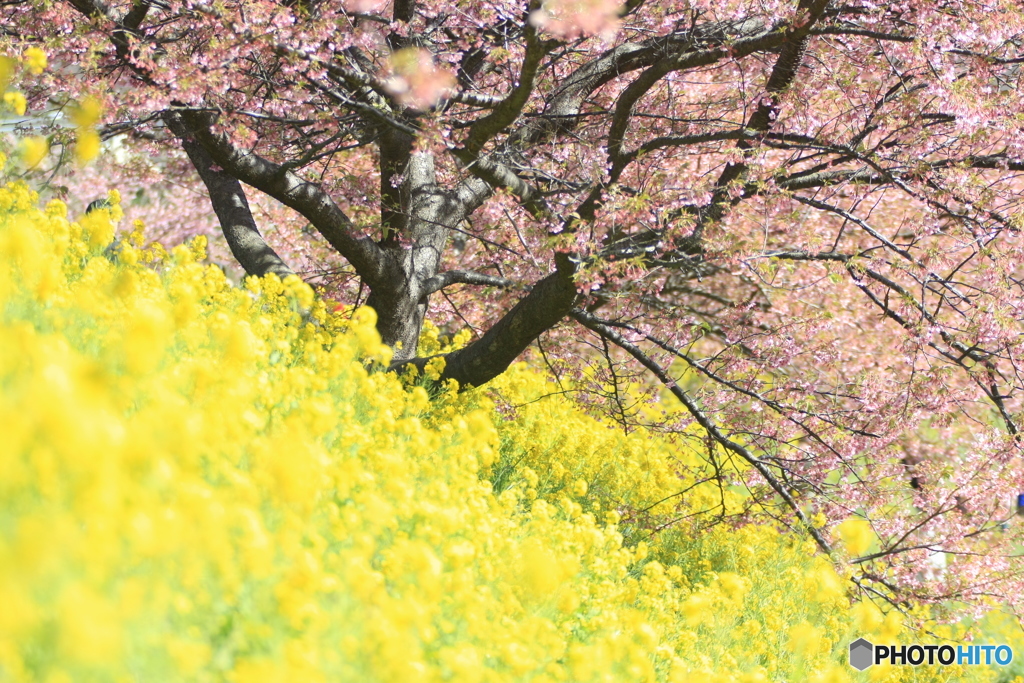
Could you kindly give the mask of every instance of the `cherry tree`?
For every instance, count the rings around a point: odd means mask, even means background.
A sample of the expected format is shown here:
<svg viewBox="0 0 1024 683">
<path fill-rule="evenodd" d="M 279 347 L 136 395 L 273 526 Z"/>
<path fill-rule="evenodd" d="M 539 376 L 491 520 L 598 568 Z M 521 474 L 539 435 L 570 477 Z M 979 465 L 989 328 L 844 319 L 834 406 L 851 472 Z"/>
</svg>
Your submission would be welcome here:
<svg viewBox="0 0 1024 683">
<path fill-rule="evenodd" d="M 605 397 L 616 420 L 678 432 L 708 453 L 709 466 L 724 482 L 749 486 L 751 506 L 806 529 L 822 549 L 832 552 L 831 524 L 855 514 L 869 521 L 877 540 L 871 552 L 851 559 L 858 586 L 895 604 L 916 600 L 980 602 L 991 594 L 1017 599 L 1023 576 L 1012 551 L 1023 535 L 1009 520 L 1024 478 L 1021 462 L 1022 221 L 1024 12 L 1016 0 L 849 0 L 577 0 L 458 2 L 435 0 L 221 0 L 29 0 L 4 5 L 4 41 L 14 50 L 37 45 L 49 52 L 52 67 L 27 88 L 35 99 L 92 95 L 104 102 L 104 134 L 183 151 L 204 186 L 231 252 L 248 274 L 289 276 L 296 266 L 263 239 L 249 200 L 254 193 L 278 201 L 331 248 L 322 270 L 351 272 L 353 301 L 375 308 L 381 338 L 394 349 L 394 368 L 427 366 L 417 343 L 426 317 L 474 330 L 470 344 L 444 355 L 443 380 L 481 387 L 534 346 L 555 375 Z M 653 421 L 636 396 L 650 380 L 682 407 Z M 924 559 L 939 552 L 950 558 L 946 570 L 922 569 Z"/>
</svg>

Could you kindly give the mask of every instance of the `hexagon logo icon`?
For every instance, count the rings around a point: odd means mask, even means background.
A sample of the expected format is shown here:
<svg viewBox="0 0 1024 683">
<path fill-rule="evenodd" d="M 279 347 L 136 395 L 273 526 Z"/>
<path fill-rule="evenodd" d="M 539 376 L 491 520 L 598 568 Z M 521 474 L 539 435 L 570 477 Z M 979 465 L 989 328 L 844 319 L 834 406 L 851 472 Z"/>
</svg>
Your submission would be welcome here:
<svg viewBox="0 0 1024 683">
<path fill-rule="evenodd" d="M 860 638 L 850 644 L 849 649 L 849 657 L 850 665 L 861 672 L 873 664 L 873 644 L 863 638 Z"/>
</svg>

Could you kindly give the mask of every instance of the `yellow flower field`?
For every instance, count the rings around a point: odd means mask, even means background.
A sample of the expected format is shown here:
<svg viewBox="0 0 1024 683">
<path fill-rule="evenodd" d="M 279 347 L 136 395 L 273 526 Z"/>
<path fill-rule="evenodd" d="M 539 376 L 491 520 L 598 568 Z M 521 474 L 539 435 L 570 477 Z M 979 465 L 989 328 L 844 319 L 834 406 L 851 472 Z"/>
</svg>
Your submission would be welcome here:
<svg viewBox="0 0 1024 683">
<path fill-rule="evenodd" d="M 73 217 L 59 201 L 40 208 L 33 191 L 14 183 L 0 194 L 0 681 L 631 681 L 962 680 L 967 672 L 954 668 L 877 668 L 860 675 L 846 664 L 847 644 L 858 636 L 927 641 L 869 603 L 851 604 L 851 586 L 812 546 L 768 524 L 698 529 L 687 513 L 702 510 L 718 493 L 709 483 L 680 496 L 695 457 L 650 434 L 622 435 L 551 392 L 543 376 L 520 363 L 485 390 L 430 394 L 412 379 L 375 371 L 391 354 L 376 335 L 371 309 L 332 313 L 301 280 L 267 278 L 236 289 L 205 257 L 202 241 L 170 251 L 142 245 L 141 225 L 118 234 L 119 206 Z M 684 520 L 658 533 L 628 525 L 618 515 L 626 508 L 674 514 Z M 423 346 L 450 343 L 428 327 Z M 495 410 L 498 401 L 518 406 L 512 418 Z M 963 626 L 936 631 L 956 641 Z"/>
</svg>

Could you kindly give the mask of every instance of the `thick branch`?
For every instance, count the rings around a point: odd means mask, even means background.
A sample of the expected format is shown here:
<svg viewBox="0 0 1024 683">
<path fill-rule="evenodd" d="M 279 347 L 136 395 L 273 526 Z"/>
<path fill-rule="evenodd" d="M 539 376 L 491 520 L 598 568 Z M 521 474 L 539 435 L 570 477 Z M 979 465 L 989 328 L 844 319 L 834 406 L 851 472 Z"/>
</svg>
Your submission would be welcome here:
<svg viewBox="0 0 1024 683">
<path fill-rule="evenodd" d="M 767 133 L 778 116 L 779 96 L 793 84 L 810 39 L 809 31 L 821 16 L 828 4 L 827 0 L 800 0 L 799 11 L 807 13 L 806 20 L 801 24 L 789 27 L 785 32 L 780 52 L 765 87 L 765 95 L 747 121 L 746 129 L 763 134 Z M 727 164 L 717 181 L 707 210 L 701 212 L 698 223 L 693 234 L 700 239 L 704 224 L 720 221 L 731 204 L 730 186 L 735 182 L 744 180 L 748 173 L 748 164 L 746 158 L 755 147 L 755 143 L 745 138 L 738 141 L 737 147 L 745 152 L 745 158 L 741 162 Z"/>
<path fill-rule="evenodd" d="M 521 300 L 480 338 L 464 348 L 444 356 L 446 365 L 440 381 L 455 379 L 463 388 L 481 386 L 502 373 L 543 333 L 555 325 L 568 314 L 577 297 L 571 268 L 562 267 L 536 283 L 527 296 Z M 417 358 L 408 361 L 422 370 L 429 358 Z M 395 364 L 392 369 L 400 369 L 405 363 Z"/>
<path fill-rule="evenodd" d="M 186 134 L 193 136 L 216 163 L 238 179 L 256 188 L 302 214 L 356 270 L 358 274 L 372 286 L 382 274 L 382 255 L 376 244 L 369 237 L 356 237 L 352 235 L 353 227 L 350 220 L 321 188 L 304 180 L 280 165 L 269 161 L 252 152 L 239 149 L 222 133 L 213 133 L 210 129 L 210 117 L 192 112 L 181 112 L 181 118 L 186 127 Z"/>
<path fill-rule="evenodd" d="M 182 146 L 206 187 L 210 196 L 212 205 L 232 254 L 248 275 L 258 276 L 273 273 L 282 278 L 295 273 L 266 242 L 260 234 L 248 204 L 243 188 L 237 179 L 222 171 L 214 170 L 214 163 L 203 147 L 188 135 L 188 131 L 176 114 L 166 114 L 164 119 L 168 126 L 180 139 Z"/>
<path fill-rule="evenodd" d="M 541 61 L 550 48 L 552 44 L 539 38 L 534 27 L 528 23 L 525 29 L 526 51 L 516 85 L 506 98 L 494 107 L 490 113 L 475 122 L 471 127 L 465 143 L 466 150 L 474 156 L 478 155 L 486 143 L 518 118 L 532 91 Z"/>
<path fill-rule="evenodd" d="M 649 67 L 680 52 L 750 37 L 765 31 L 764 22 L 756 19 L 744 19 L 736 21 L 726 21 L 704 24 L 667 36 L 652 38 L 641 43 L 626 43 L 610 49 L 597 58 L 579 67 L 560 84 L 551 97 L 543 113 L 517 134 L 514 141 L 518 145 L 537 143 L 550 133 L 568 131 L 575 126 L 584 103 L 593 92 L 613 79 L 631 71 Z"/>
<path fill-rule="evenodd" d="M 491 286 L 503 288 L 508 288 L 514 285 L 513 281 L 505 278 L 464 270 L 453 270 L 441 273 L 427 280 L 422 286 L 423 294 L 433 293 L 454 284 L 465 284 L 483 286 Z"/>
<path fill-rule="evenodd" d="M 728 46 L 718 46 L 713 48 L 683 53 L 667 59 L 660 60 L 640 74 L 623 92 L 617 102 L 608 136 L 609 157 L 616 165 L 622 152 L 622 145 L 633 110 L 639 100 L 664 77 L 672 72 L 706 66 L 727 58 L 738 58 L 777 47 L 786 41 L 787 35 L 784 31 L 770 30 L 750 38 L 740 39 Z"/>
<path fill-rule="evenodd" d="M 379 179 L 381 228 L 383 235 L 383 243 L 390 244 L 397 243 L 400 233 L 405 232 L 407 218 L 403 204 L 403 183 L 394 183 L 394 178 L 403 175 L 410 160 L 415 137 L 384 126 L 378 136 L 380 180 Z"/>
<path fill-rule="evenodd" d="M 534 218 L 540 218 L 548 213 L 548 208 L 537 189 L 517 175 L 512 169 L 489 156 L 478 156 L 472 153 L 468 149 L 460 148 L 451 150 L 453 154 L 463 163 L 466 169 L 476 177 L 484 181 L 492 188 L 506 188 L 519 198 L 522 205 Z"/>
</svg>

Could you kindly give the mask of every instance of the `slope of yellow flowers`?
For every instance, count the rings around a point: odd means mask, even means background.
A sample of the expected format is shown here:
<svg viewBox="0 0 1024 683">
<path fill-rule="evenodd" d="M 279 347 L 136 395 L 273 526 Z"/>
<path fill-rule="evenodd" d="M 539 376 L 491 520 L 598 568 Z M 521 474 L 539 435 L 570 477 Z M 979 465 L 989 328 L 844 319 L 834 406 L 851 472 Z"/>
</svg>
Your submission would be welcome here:
<svg viewBox="0 0 1024 683">
<path fill-rule="evenodd" d="M 0 190 L 0 681 L 226 681 L 232 683 L 346 681 L 577 681 L 962 680 L 968 673 L 958 669 L 875 668 L 868 677 L 846 666 L 846 646 L 855 637 L 901 638 L 902 620 L 865 602 L 851 606 L 847 582 L 803 543 L 767 525 L 697 527 L 687 517 L 719 500 L 717 487 L 694 484 L 689 456 L 667 442 L 611 429 L 555 395 L 540 375 L 519 364 L 485 391 L 429 393 L 374 368 L 389 360 L 366 309 L 335 315 L 299 280 L 267 278 L 236 289 L 205 258 L 202 242 L 170 251 L 142 247 L 141 227 L 115 238 L 119 206 L 74 219 L 58 201 L 39 209 L 34 193 L 18 183 Z M 624 510 L 677 515 L 683 520 L 665 531 L 620 514 Z M 439 345 L 436 330 L 428 329 L 423 346 Z"/>
</svg>

